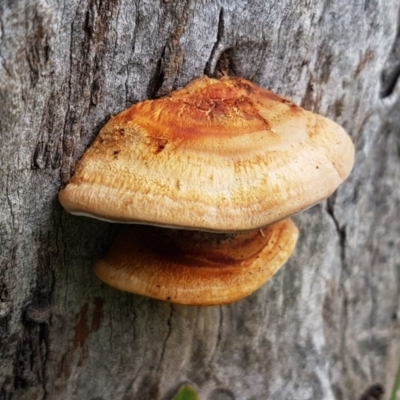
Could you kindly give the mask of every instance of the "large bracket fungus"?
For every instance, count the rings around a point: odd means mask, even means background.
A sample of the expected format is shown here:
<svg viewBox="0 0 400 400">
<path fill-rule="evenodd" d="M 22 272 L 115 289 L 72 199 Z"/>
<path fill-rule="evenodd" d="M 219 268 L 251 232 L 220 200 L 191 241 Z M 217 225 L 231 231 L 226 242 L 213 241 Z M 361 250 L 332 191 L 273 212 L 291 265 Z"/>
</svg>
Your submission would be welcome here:
<svg viewBox="0 0 400 400">
<path fill-rule="evenodd" d="M 291 101 L 241 78 L 225 77 L 219 80 L 203 77 L 164 98 L 138 103 L 110 119 L 78 164 L 70 183 L 60 192 L 60 200 L 65 209 L 72 213 L 115 222 L 156 225 L 175 229 L 140 227 L 124 229 L 106 258 L 98 263 L 95 271 L 102 280 L 117 288 L 176 303 L 205 305 L 228 303 L 250 294 L 270 278 L 288 258 L 294 249 L 298 233 L 293 223 L 284 219 L 316 204 L 331 195 L 350 173 L 354 160 L 354 147 L 347 133 L 333 121 L 300 108 Z M 183 230 L 200 230 L 208 233 L 187 232 Z"/>
</svg>

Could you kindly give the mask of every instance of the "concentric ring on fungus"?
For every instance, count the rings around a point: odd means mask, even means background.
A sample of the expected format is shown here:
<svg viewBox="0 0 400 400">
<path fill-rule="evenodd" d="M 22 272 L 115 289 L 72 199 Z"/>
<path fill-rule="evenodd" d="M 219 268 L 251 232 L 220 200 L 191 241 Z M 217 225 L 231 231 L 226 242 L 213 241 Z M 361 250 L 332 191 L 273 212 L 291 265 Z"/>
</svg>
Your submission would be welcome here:
<svg viewBox="0 0 400 400">
<path fill-rule="evenodd" d="M 203 77 L 164 98 L 138 103 L 110 119 L 78 164 L 70 183 L 60 193 L 60 201 L 68 212 L 115 222 L 151 224 L 221 232 L 256 229 L 276 222 L 314 205 L 328 197 L 349 174 L 354 160 L 354 149 L 350 138 L 340 126 L 328 119 L 300 108 L 290 101 L 241 78 L 223 78 L 219 80 Z"/>
</svg>

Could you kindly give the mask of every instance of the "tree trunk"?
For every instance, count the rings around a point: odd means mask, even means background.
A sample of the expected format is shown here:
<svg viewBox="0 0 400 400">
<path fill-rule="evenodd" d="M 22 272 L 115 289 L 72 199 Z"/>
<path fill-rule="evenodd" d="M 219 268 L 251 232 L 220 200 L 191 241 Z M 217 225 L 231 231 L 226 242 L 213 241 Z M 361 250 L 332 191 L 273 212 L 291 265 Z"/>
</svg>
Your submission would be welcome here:
<svg viewBox="0 0 400 400">
<path fill-rule="evenodd" d="M 397 81 L 400 71 L 399 1 L 394 0 L 278 1 L 234 1 L 2 0 L 0 6 L 0 399 L 52 399 L 127 400 L 170 399 L 181 384 L 188 381 L 196 387 L 202 399 L 340 400 L 389 398 L 400 355 L 399 303 L 400 299 L 400 87 Z M 250 297 L 230 305 L 218 307 L 194 307 L 173 305 L 114 290 L 100 282 L 92 273 L 93 262 L 107 250 L 119 226 L 65 213 L 57 200 L 58 190 L 68 181 L 75 164 L 106 120 L 134 102 L 163 95 L 204 74 L 214 75 L 221 65 L 232 75 L 239 75 L 291 98 L 304 107 L 336 120 L 351 134 L 357 149 L 356 165 L 350 178 L 329 200 L 295 217 L 302 235 L 294 255 L 272 280 Z"/>
</svg>

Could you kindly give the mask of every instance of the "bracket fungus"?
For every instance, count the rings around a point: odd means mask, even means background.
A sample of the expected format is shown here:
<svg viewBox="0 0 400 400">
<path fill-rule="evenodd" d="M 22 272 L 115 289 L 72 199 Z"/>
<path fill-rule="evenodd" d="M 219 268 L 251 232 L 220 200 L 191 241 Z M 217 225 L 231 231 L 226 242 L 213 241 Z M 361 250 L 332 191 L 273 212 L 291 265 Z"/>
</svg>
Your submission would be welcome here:
<svg viewBox="0 0 400 400">
<path fill-rule="evenodd" d="M 203 77 L 161 99 L 145 101 L 134 105 L 109 120 L 81 159 L 70 182 L 60 193 L 59 198 L 65 209 L 72 213 L 114 222 L 153 225 L 175 229 L 136 227 L 125 229 L 105 259 L 97 263 L 96 272 L 101 279 L 117 288 L 173 302 L 188 304 L 222 304 L 237 300 L 256 290 L 288 259 L 294 248 L 298 233 L 293 223 L 285 219 L 328 198 L 348 176 L 354 163 L 354 148 L 350 138 L 338 124 L 326 118 L 303 109 L 291 101 L 241 78 L 225 77 L 219 80 Z M 207 233 L 189 232 L 184 230 L 207 231 Z"/>
<path fill-rule="evenodd" d="M 178 230 L 140 225 L 125 227 L 105 258 L 99 261 L 95 271 L 98 277 L 108 284 L 118 289 L 180 304 L 203 305 L 225 304 L 241 299 L 253 292 L 261 286 L 287 261 L 295 246 L 299 232 L 295 225 L 289 218 L 259 230 L 225 234 L 186 230 Z"/>
</svg>

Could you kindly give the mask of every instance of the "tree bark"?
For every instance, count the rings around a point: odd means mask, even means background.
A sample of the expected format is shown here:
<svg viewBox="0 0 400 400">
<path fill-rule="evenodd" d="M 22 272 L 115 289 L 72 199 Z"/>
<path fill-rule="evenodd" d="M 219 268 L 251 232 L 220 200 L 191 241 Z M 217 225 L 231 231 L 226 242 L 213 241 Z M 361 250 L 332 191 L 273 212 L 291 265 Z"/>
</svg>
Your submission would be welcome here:
<svg viewBox="0 0 400 400">
<path fill-rule="evenodd" d="M 400 87 L 397 81 L 400 71 L 399 1 L 394 0 L 278 1 L 236 1 L 3 0 L 0 4 L 0 399 L 58 399 L 127 400 L 170 399 L 181 383 L 192 382 L 203 399 L 288 399 L 376 399 L 389 397 L 400 355 L 399 303 L 400 299 Z M 193 307 L 173 305 L 114 290 L 101 283 L 92 273 L 93 262 L 107 250 L 119 226 L 66 214 L 58 203 L 57 193 L 72 173 L 76 162 L 109 117 L 138 101 L 163 95 L 204 74 L 214 75 L 221 67 L 291 98 L 306 108 L 336 120 L 351 134 L 357 149 L 356 165 L 349 180 L 327 201 L 295 217 L 302 234 L 294 255 L 272 280 L 253 295 L 234 304 L 218 307 Z"/>
</svg>

